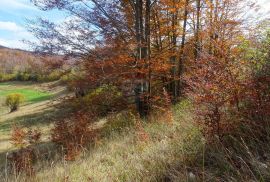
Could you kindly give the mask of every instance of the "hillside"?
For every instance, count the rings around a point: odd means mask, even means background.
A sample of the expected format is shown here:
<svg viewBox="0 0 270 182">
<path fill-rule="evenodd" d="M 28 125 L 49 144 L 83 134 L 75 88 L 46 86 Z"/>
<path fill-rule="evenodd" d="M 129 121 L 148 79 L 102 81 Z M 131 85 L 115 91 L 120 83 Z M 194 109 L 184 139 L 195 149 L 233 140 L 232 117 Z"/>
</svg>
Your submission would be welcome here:
<svg viewBox="0 0 270 182">
<path fill-rule="evenodd" d="M 3 49 L 7 47 L 5 47 L 0 45 L 0 49 Z"/>
<path fill-rule="evenodd" d="M 183 182 L 270 182 L 270 17 L 267 13 L 270 8 L 265 0 L 30 0 L 13 0 L 0 5 L 0 43 L 12 47 L 21 48 L 29 45 L 35 52 L 8 48 L 0 45 L 0 182 Z M 22 45 L 18 40 L 23 38 L 28 44 Z M 259 5 L 263 6 L 261 11 Z"/>
<path fill-rule="evenodd" d="M 54 81 L 59 80 L 64 73 L 69 71 L 72 67 L 75 61 L 71 60 L 71 59 L 63 61 L 64 57 L 60 55 L 43 55 L 28 51 L 17 49 L 12 49 L 1 46 L 0 51 L 0 82 L 11 81 L 32 81 L 39 82 Z"/>
<path fill-rule="evenodd" d="M 135 120 L 128 112 L 119 113 L 116 117 L 108 117 L 94 124 L 95 126 L 102 135 L 92 142 L 75 161 L 62 161 L 63 153 L 56 152 L 53 144 L 47 141 L 39 146 L 39 159 L 35 165 L 36 173 L 31 180 L 40 182 L 69 181 L 75 182 L 84 181 L 149 181 L 231 181 L 266 181 L 270 180 L 270 172 L 268 168 L 270 164 L 269 152 L 269 143 L 258 142 L 256 139 L 246 138 L 238 139 L 239 135 L 232 135 L 222 142 L 218 141 L 212 144 L 207 142 L 201 133 L 201 129 L 194 122 L 194 115 L 191 103 L 187 101 L 183 101 L 174 107 L 173 112 L 173 120 L 170 124 L 166 119 L 161 117 L 155 118 L 149 123 L 142 121 Z M 3 167 L 2 179 L 6 181 L 14 181 L 15 178 L 5 175 Z M 30 177 L 22 174 L 16 179 L 19 181 L 28 181 Z M 254 147 L 254 142 L 257 142 L 256 147 Z"/>
</svg>

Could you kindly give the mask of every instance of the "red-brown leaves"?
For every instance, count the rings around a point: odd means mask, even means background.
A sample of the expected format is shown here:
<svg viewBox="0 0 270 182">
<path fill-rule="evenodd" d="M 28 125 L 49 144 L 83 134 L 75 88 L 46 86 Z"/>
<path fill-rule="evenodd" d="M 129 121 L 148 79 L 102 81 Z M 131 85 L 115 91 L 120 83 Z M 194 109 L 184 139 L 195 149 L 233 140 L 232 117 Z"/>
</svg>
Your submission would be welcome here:
<svg viewBox="0 0 270 182">
<path fill-rule="evenodd" d="M 210 134 L 211 135 L 216 134 L 222 136 L 224 132 L 227 132 L 229 128 L 233 127 L 234 123 L 229 123 L 231 112 L 235 113 L 239 112 L 239 106 L 241 95 L 245 93 L 245 88 L 243 83 L 243 79 L 238 78 L 238 72 L 234 72 L 233 60 L 229 60 L 229 58 L 224 58 L 220 57 L 216 58 L 214 56 L 205 54 L 207 55 L 201 57 L 200 64 L 196 65 L 192 71 L 192 74 L 186 77 L 186 81 L 189 87 L 187 90 L 188 94 L 193 100 L 197 108 L 198 121 L 204 125 L 205 130 L 206 134 Z M 238 120 L 235 117 L 234 120 Z"/>
<path fill-rule="evenodd" d="M 36 129 L 30 129 L 26 130 L 22 128 L 15 125 L 14 127 L 13 125 L 11 136 L 11 143 L 17 147 L 22 148 L 29 146 L 29 145 L 38 143 L 40 139 L 41 135 L 40 131 L 39 131 Z"/>
<path fill-rule="evenodd" d="M 91 141 L 94 139 L 94 133 L 92 129 L 90 127 L 91 116 L 85 114 L 79 113 L 77 113 L 69 119 L 63 120 L 56 122 L 54 127 L 52 130 L 52 141 L 63 147 L 65 154 L 65 159 L 68 160 L 74 160 L 87 145 Z"/>
<path fill-rule="evenodd" d="M 13 125 L 11 136 L 11 142 L 14 146 L 19 147 L 24 147 L 26 145 L 26 141 L 25 141 L 27 133 L 26 131 L 19 127 L 15 125 L 14 127 Z"/>
<path fill-rule="evenodd" d="M 14 126 L 12 131 L 11 138 L 11 143 L 20 149 L 14 152 L 12 152 L 9 156 L 8 154 L 8 159 L 11 164 L 12 169 L 14 170 L 16 174 L 21 173 L 19 172 L 24 172 L 31 177 L 34 173 L 33 165 L 36 157 L 36 154 L 32 144 L 35 144 L 39 142 L 41 135 L 41 133 L 37 130 L 30 129 L 26 130 L 17 126 Z"/>
</svg>

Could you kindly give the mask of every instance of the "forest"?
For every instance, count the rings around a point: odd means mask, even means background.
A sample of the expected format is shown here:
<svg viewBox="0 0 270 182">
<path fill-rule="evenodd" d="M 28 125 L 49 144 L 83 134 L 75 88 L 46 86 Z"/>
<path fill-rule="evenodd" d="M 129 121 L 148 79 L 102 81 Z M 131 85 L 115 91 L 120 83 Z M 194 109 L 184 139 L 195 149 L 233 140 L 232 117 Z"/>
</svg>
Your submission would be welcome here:
<svg viewBox="0 0 270 182">
<path fill-rule="evenodd" d="M 260 8 L 257 1 L 251 0 L 31 0 L 32 4 L 41 11 L 48 12 L 58 11 L 67 15 L 64 21 L 54 22 L 47 18 L 35 18 L 26 21 L 27 30 L 35 37 L 35 41 L 26 41 L 32 51 L 16 50 L 0 46 L 0 181 L 62 181 L 66 182 L 87 181 L 158 181 L 162 182 L 181 181 L 270 181 L 270 19 L 257 13 Z"/>
</svg>

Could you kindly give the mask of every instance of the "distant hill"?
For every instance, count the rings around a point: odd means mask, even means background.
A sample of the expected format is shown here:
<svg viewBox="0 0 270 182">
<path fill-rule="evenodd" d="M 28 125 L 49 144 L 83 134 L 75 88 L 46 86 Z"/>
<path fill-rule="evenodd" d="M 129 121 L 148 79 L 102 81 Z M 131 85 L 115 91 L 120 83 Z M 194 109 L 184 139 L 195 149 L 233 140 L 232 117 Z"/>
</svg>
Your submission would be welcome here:
<svg viewBox="0 0 270 182">
<path fill-rule="evenodd" d="M 1 46 L 0 44 L 0 49 L 3 49 L 8 47 Z"/>
<path fill-rule="evenodd" d="M 30 69 L 38 65 L 40 65 L 40 60 L 32 53 L 27 51 L 16 49 L 9 48 L 0 45 L 0 72 L 5 73 L 12 73 L 18 71 L 24 71 L 28 69 Z"/>
<path fill-rule="evenodd" d="M 11 48 L 4 46 L 0 45 L 0 49 L 5 49 L 10 50 L 19 51 L 32 53 L 34 52 L 30 51 L 29 51 L 21 49 L 15 48 Z"/>
<path fill-rule="evenodd" d="M 46 55 L 41 56 L 41 55 L 34 52 L 18 49 L 14 49 L 10 48 L 0 45 L 0 73 L 6 74 L 10 74 L 20 72 L 42 72 L 46 71 L 47 68 L 52 71 L 52 69 L 58 69 L 64 66 L 72 67 L 72 66 L 76 61 L 76 59 L 64 59 L 64 56 L 58 55 Z"/>
<path fill-rule="evenodd" d="M 40 56 L 34 52 L 18 49 L 14 49 L 5 47 L 0 45 L 0 73 L 12 73 L 20 71 L 25 72 L 23 71 L 32 72 L 39 72 L 45 70 L 45 65 L 49 63 L 47 62 L 56 63 L 60 61 L 63 60 L 63 56 L 59 56 L 55 55 L 51 56 Z"/>
</svg>

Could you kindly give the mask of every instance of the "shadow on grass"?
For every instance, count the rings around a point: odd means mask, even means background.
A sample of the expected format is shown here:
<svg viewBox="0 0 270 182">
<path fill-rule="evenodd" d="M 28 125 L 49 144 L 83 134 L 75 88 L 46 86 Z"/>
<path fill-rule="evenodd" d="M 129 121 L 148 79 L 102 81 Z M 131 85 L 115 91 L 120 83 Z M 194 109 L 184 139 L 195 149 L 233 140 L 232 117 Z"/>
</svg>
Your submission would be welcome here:
<svg viewBox="0 0 270 182">
<path fill-rule="evenodd" d="M 17 124 L 23 127 L 30 127 L 35 126 L 39 127 L 47 125 L 53 122 L 58 119 L 63 118 L 67 115 L 65 114 L 71 111 L 70 109 L 66 107 L 61 107 L 63 108 L 56 108 L 43 111 L 32 114 L 21 116 L 11 119 L 4 121 L 6 122 L 0 123 L 0 132 L 7 132 L 11 130 L 12 125 Z"/>
<path fill-rule="evenodd" d="M 56 162 L 61 161 L 63 157 L 59 147 L 56 146 L 53 142 L 49 141 L 47 142 L 42 142 L 32 146 L 35 152 L 36 158 L 34 162 L 34 166 L 35 164 L 36 168 L 40 168 L 40 166 L 44 167 L 48 166 L 53 162 L 51 161 Z M 7 150 L 0 152 L 0 176 L 4 176 L 6 174 L 4 174 L 8 167 L 8 156 L 12 154 L 13 153 L 18 151 L 18 149 L 14 149 L 12 150 Z M 9 174 L 7 175 L 12 175 L 9 170 Z"/>
<path fill-rule="evenodd" d="M 32 103 L 30 104 L 35 103 L 43 101 L 50 100 L 52 98 L 53 98 L 54 95 L 46 95 L 38 97 L 31 99 L 27 100 Z"/>
<path fill-rule="evenodd" d="M 25 82 L 21 81 L 10 81 L 6 82 L 0 82 L 0 86 L 17 86 L 19 85 L 24 86 L 33 85 L 36 83 L 29 81 L 23 81 Z"/>
<path fill-rule="evenodd" d="M 9 132 L 11 129 L 12 125 L 17 124 L 23 127 L 32 127 L 34 126 L 39 127 L 46 126 L 56 121 L 61 118 L 62 119 L 68 116 L 67 112 L 68 113 L 71 112 L 71 109 L 63 106 L 62 107 L 58 106 L 60 108 L 56 108 L 40 112 L 33 114 L 22 116 L 8 120 L 3 123 L 0 123 L 0 133 Z M 49 164 L 53 161 L 58 161 L 62 159 L 63 157 L 61 156 L 63 152 L 60 151 L 59 147 L 55 146 L 54 142 L 49 141 L 47 142 L 42 142 L 34 146 L 33 146 L 37 152 L 37 164 L 38 166 L 40 162 L 42 166 L 49 166 Z M 9 150 L 11 149 L 5 149 L 7 150 L 2 150 L 0 153 L 0 177 L 4 175 L 6 165 L 7 155 L 13 152 L 17 152 L 17 149 Z M 7 139 L 5 139 L 5 143 L 6 142 L 10 141 Z"/>
</svg>

